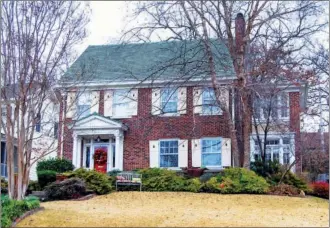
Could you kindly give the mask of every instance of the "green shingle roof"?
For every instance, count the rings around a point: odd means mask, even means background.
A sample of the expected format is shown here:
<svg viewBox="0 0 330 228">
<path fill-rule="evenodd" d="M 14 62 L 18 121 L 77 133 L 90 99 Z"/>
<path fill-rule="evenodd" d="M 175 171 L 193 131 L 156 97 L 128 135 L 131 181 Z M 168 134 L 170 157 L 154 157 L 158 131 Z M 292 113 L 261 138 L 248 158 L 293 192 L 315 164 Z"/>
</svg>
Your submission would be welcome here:
<svg viewBox="0 0 330 228">
<path fill-rule="evenodd" d="M 199 78 L 208 78 L 209 76 L 207 59 L 204 47 L 201 41 L 195 40 L 193 41 L 179 41 L 129 44 L 117 45 L 97 45 L 89 46 L 72 65 L 65 74 L 61 78 L 61 82 L 84 81 L 116 81 L 121 82 L 125 81 L 164 80 L 182 79 L 189 80 Z M 216 64 L 216 73 L 219 78 L 230 77 L 234 77 L 234 71 L 231 58 L 225 45 L 214 39 L 211 43 L 213 56 Z"/>
</svg>

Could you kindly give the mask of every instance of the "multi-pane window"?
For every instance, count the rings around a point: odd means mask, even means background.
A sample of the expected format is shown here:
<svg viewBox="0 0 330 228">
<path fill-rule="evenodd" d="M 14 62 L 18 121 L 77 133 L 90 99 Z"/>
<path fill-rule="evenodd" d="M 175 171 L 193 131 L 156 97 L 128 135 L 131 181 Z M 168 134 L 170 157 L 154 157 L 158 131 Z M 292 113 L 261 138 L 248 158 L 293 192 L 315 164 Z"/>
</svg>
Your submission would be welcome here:
<svg viewBox="0 0 330 228">
<path fill-rule="evenodd" d="M 92 101 L 91 96 L 92 95 L 88 92 L 86 92 L 78 94 L 77 105 L 77 117 L 80 118 L 90 115 L 90 110 Z"/>
<path fill-rule="evenodd" d="M 163 113 L 177 113 L 178 101 L 178 93 L 176 89 L 174 88 L 163 88 L 161 94 L 161 109 Z"/>
<path fill-rule="evenodd" d="M 160 142 L 160 167 L 178 167 L 178 140 L 163 140 L 161 141 Z"/>
<path fill-rule="evenodd" d="M 129 107 L 130 99 L 128 96 L 129 91 L 125 89 L 120 89 L 122 90 L 116 90 L 114 91 L 113 106 L 113 116 L 128 116 L 130 115 L 130 111 Z"/>
<path fill-rule="evenodd" d="M 215 138 L 217 139 L 202 139 L 202 166 L 221 166 L 221 139 L 219 138 Z"/>
<path fill-rule="evenodd" d="M 258 98 L 260 97 L 254 99 L 254 117 L 257 119 L 269 119 L 267 118 L 276 119 L 285 119 L 289 117 L 289 104 L 288 97 L 287 93 L 282 93 L 277 95 L 271 96 L 266 96 L 262 98 Z"/>
<path fill-rule="evenodd" d="M 202 99 L 202 108 L 203 114 L 209 115 L 220 114 L 221 112 L 219 105 L 217 105 L 215 93 L 213 88 L 207 88 L 203 90 Z"/>
<path fill-rule="evenodd" d="M 283 158 L 283 164 L 289 164 L 290 160 L 291 139 L 288 137 L 284 137 L 282 140 L 278 139 L 270 139 L 266 141 L 265 161 L 276 161 L 280 162 L 280 155 L 282 152 Z M 254 144 L 252 148 L 254 148 L 253 153 L 253 157 L 255 161 L 261 158 L 261 154 L 259 145 L 258 140 L 254 139 Z M 261 143 L 263 147 L 263 139 Z"/>
</svg>

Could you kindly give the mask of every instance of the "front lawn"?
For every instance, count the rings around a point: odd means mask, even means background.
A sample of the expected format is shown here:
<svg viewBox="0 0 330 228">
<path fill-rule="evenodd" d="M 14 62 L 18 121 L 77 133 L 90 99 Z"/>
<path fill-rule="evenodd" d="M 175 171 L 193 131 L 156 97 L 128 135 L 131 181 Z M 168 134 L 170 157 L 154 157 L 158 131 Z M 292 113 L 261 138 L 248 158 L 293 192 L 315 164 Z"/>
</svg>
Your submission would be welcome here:
<svg viewBox="0 0 330 228">
<path fill-rule="evenodd" d="M 63 227 L 112 227 L 116 226 L 127 227 L 139 226 L 164 227 L 184 226 L 189 227 L 193 226 L 197 227 L 214 226 L 257 226 L 261 227 L 268 226 L 272 227 L 277 226 L 289 227 L 291 226 L 302 227 L 321 226 L 328 227 L 329 223 L 328 200 L 311 197 L 304 198 L 266 195 L 227 195 L 202 193 L 172 192 L 117 192 L 106 195 L 98 196 L 89 200 L 83 201 L 57 201 L 42 203 L 41 205 L 46 209 L 28 217 L 18 224 L 19 227 L 48 227 L 52 226 Z"/>
</svg>

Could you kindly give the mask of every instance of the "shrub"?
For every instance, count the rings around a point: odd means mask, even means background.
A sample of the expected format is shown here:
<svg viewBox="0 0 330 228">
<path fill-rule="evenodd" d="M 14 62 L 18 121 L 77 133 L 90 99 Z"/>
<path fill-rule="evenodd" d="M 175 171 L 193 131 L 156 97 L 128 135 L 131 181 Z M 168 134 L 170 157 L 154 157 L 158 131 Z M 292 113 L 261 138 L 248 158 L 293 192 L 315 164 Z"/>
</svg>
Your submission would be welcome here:
<svg viewBox="0 0 330 228">
<path fill-rule="evenodd" d="M 263 162 L 261 159 L 251 162 L 250 169 L 259 175 L 265 177 L 278 173 L 281 169 L 281 166 L 279 162 L 277 161 L 268 161 L 264 163 Z"/>
<path fill-rule="evenodd" d="M 265 179 L 259 176 L 255 172 L 242 168 L 230 168 L 223 170 L 220 174 L 216 176 L 217 181 L 220 185 L 216 188 L 222 193 L 265 193 L 268 191 L 269 185 Z"/>
<path fill-rule="evenodd" d="M 1 182 L 1 193 L 5 194 L 8 193 L 8 182 L 2 177 L 0 178 Z"/>
<path fill-rule="evenodd" d="M 33 190 L 34 191 L 41 191 L 42 189 L 38 182 L 39 181 L 30 181 L 28 186 L 27 193 L 27 194 L 31 194 Z"/>
<path fill-rule="evenodd" d="M 290 171 L 283 177 L 282 183 L 289 185 L 291 185 L 299 189 L 299 190 L 308 191 L 308 187 L 306 182 L 302 179 L 297 176 Z M 278 172 L 278 173 L 273 175 L 269 178 L 269 182 L 273 185 L 279 183 L 280 180 L 283 174 L 281 173 L 283 172 Z"/>
<path fill-rule="evenodd" d="M 329 199 L 329 183 L 323 182 L 316 182 L 312 184 L 311 183 L 312 193 L 313 195 L 324 198 Z"/>
<path fill-rule="evenodd" d="M 215 175 L 211 173 L 205 173 L 199 177 L 199 178 L 202 183 L 204 183 L 210 180 L 210 178 L 214 177 Z"/>
<path fill-rule="evenodd" d="M 37 171 L 50 170 L 54 171 L 57 173 L 61 173 L 74 170 L 74 166 L 70 160 L 58 158 L 48 158 L 50 159 L 43 160 L 37 163 L 37 168 L 36 166 Z"/>
<path fill-rule="evenodd" d="M 81 168 L 74 171 L 70 174 L 68 174 L 68 177 L 76 177 L 84 180 L 88 189 L 100 195 L 109 193 L 112 189 L 111 181 L 109 179 L 107 175 L 107 174 L 97 172 L 97 171 L 92 170 L 88 170 Z"/>
<path fill-rule="evenodd" d="M 208 192 L 215 193 L 219 193 L 221 189 L 219 188 L 220 184 L 217 179 L 216 177 L 212 177 L 207 181 L 206 181 L 203 187 L 203 191 Z"/>
<path fill-rule="evenodd" d="M 1 205 L 2 209 L 1 218 L 1 223 L 2 227 L 10 227 L 12 222 L 23 214 L 27 211 L 40 207 L 40 203 L 36 197 L 28 197 L 24 200 L 20 201 L 15 200 L 11 200 L 6 196 L 1 195 Z"/>
<path fill-rule="evenodd" d="M 38 171 L 37 174 L 38 178 L 38 182 L 41 188 L 42 189 L 49 184 L 56 181 L 56 172 L 51 170 L 40 170 L 42 171 Z"/>
<path fill-rule="evenodd" d="M 137 171 L 142 175 L 142 181 L 143 183 L 142 188 L 147 191 L 185 191 L 196 192 L 200 191 L 202 185 L 198 178 L 188 179 L 178 175 L 175 171 L 157 168 L 150 168 L 146 169 L 142 169 Z"/>
<path fill-rule="evenodd" d="M 297 188 L 291 185 L 283 184 L 284 183 L 270 187 L 269 193 L 272 194 L 278 195 L 282 195 L 295 196 L 300 194 L 300 190 Z"/>
<path fill-rule="evenodd" d="M 116 169 L 115 170 L 109 171 L 107 174 L 110 176 L 117 176 L 117 174 L 121 172 L 120 170 Z"/>
<path fill-rule="evenodd" d="M 84 181 L 78 178 L 70 178 L 72 179 L 67 179 L 58 183 L 53 183 L 49 185 L 45 188 L 45 192 L 47 200 L 58 200 L 75 199 L 85 195 L 86 193 L 86 186 Z"/>
</svg>

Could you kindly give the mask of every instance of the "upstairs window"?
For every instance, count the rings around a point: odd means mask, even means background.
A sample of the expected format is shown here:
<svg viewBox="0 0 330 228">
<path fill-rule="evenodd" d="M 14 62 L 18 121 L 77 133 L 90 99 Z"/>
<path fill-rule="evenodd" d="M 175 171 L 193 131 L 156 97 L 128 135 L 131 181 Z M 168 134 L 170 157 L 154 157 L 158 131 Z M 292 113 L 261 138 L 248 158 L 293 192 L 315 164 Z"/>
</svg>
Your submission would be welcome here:
<svg viewBox="0 0 330 228">
<path fill-rule="evenodd" d="M 213 88 L 207 88 L 203 90 L 202 99 L 202 110 L 203 114 L 208 115 L 217 115 L 221 114 L 221 110 L 217 103 L 217 102 L 214 90 Z"/>
<path fill-rule="evenodd" d="M 178 101 L 178 93 L 176 89 L 174 88 L 163 88 L 161 92 L 161 109 L 163 113 L 177 113 Z"/>
<path fill-rule="evenodd" d="M 279 119 L 287 119 L 289 116 L 289 105 L 288 94 L 286 93 L 282 93 L 274 96 L 269 96 L 261 98 L 259 97 L 254 99 L 254 105 L 253 103 L 254 113 L 254 117 L 257 119 L 261 120 L 265 120 L 269 118 L 274 120 Z"/>
<path fill-rule="evenodd" d="M 116 90 L 114 91 L 113 104 L 113 116 L 116 117 L 126 117 L 131 115 L 129 107 L 130 99 L 128 96 L 129 92 L 129 90 L 123 89 L 119 89 L 121 90 Z"/>
<path fill-rule="evenodd" d="M 83 92 L 85 93 L 77 94 L 78 97 L 77 102 L 78 102 L 77 107 L 77 115 L 78 119 L 90 115 L 90 110 L 92 102 L 92 98 L 90 93 L 88 92 Z"/>
</svg>

